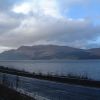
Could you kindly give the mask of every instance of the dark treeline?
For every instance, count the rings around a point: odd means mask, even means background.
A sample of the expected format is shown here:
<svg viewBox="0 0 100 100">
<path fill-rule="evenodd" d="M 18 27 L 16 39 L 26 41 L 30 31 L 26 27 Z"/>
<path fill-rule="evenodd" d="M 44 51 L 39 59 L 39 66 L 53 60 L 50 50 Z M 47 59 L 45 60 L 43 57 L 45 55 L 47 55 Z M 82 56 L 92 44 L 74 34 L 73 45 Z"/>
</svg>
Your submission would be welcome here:
<svg viewBox="0 0 100 100">
<path fill-rule="evenodd" d="M 0 67 L 0 72 L 10 74 L 21 76 L 25 77 L 34 78 L 45 80 L 53 81 L 58 82 L 70 84 L 80 85 L 85 86 L 92 87 L 96 87 L 100 88 L 100 81 L 98 81 L 88 78 L 88 76 L 86 75 L 79 75 L 69 74 L 65 76 L 63 75 L 53 75 L 49 73 L 47 74 L 42 74 L 41 72 L 37 73 L 30 73 L 28 72 L 15 69 L 5 67 L 1 66 Z"/>
</svg>

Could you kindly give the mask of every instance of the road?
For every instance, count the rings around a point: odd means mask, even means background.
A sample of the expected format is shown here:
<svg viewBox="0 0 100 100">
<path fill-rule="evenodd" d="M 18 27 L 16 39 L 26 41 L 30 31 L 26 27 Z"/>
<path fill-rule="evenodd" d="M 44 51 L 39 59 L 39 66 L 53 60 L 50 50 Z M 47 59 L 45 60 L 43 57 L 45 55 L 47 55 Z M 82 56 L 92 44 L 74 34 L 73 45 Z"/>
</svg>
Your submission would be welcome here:
<svg viewBox="0 0 100 100">
<path fill-rule="evenodd" d="M 49 81 L 36 79 L 23 77 L 19 77 L 18 88 L 21 89 L 22 89 L 27 92 L 36 95 L 34 94 L 38 94 L 40 96 L 44 97 L 48 100 L 100 100 L 100 88 L 93 88 L 81 86 L 73 85 L 66 84 L 53 82 Z M 12 75 L 7 75 L 7 79 L 15 85 L 16 76 Z"/>
</svg>

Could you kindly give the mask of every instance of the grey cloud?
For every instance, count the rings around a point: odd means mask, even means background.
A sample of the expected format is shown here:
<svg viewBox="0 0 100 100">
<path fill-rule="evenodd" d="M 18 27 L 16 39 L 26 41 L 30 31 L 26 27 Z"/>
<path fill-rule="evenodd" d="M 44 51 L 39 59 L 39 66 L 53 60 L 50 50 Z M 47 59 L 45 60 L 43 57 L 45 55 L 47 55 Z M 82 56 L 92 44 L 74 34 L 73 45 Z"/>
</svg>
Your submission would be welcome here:
<svg viewBox="0 0 100 100">
<path fill-rule="evenodd" d="M 20 19 L 18 19 L 6 14 L 7 13 L 0 13 L 0 34 L 5 34 L 12 30 L 13 29 L 19 26 L 20 24 Z"/>
<path fill-rule="evenodd" d="M 49 16 L 44 16 L 46 15 L 32 13 L 27 15 L 21 14 L 17 14 L 11 11 L 12 6 L 15 5 L 14 0 L 5 0 L 1 0 L 0 3 L 1 4 L 5 5 L 5 7 L 1 6 L 1 10 L 5 10 L 5 11 L 0 12 L 6 17 L 2 17 L 1 15 L 2 20 L 0 22 L 0 46 L 9 47 L 13 48 L 18 47 L 22 45 L 26 45 L 41 44 L 51 44 L 49 43 L 56 44 L 67 45 L 71 46 L 84 48 L 89 46 L 90 48 L 91 44 L 88 44 L 88 41 L 93 39 L 99 36 L 100 34 L 100 26 L 94 26 L 92 22 L 87 19 L 81 19 L 75 20 L 68 18 L 57 18 Z M 7 11 L 4 9 L 8 9 L 8 11 Z M 80 0 L 76 0 L 78 1 Z M 7 5 L 7 1 L 8 3 Z"/>
<path fill-rule="evenodd" d="M 14 4 L 14 3 L 18 1 L 16 0 L 0 0 L 0 11 L 5 11 L 5 12 L 11 8 Z"/>
<path fill-rule="evenodd" d="M 33 44 L 39 41 L 47 41 L 47 43 L 53 43 L 53 41 L 60 44 L 65 43 L 63 44 L 79 47 L 79 46 L 81 47 L 86 45 L 87 41 L 92 39 L 98 36 L 100 32 L 100 28 L 98 27 L 93 26 L 91 23 L 86 20 L 82 21 L 78 20 L 60 19 L 52 18 L 48 17 L 44 18 L 34 18 L 31 16 L 32 17 L 28 17 L 21 21 L 21 24 L 17 28 L 12 30 L 6 34 L 2 35 L 0 42 L 2 45 L 15 47 L 17 46 L 24 45 L 28 45 Z M 81 43 L 83 42 L 84 44 Z M 12 41 L 14 42 L 11 42 Z"/>
</svg>

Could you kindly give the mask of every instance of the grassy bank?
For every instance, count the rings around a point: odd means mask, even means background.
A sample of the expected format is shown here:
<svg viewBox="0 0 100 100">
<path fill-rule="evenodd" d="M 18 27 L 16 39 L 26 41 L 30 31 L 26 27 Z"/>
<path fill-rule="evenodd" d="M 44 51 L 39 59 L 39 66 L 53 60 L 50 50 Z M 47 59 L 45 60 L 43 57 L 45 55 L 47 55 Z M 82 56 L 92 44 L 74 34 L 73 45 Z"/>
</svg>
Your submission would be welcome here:
<svg viewBox="0 0 100 100">
<path fill-rule="evenodd" d="M 0 68 L 0 72 L 5 73 L 16 75 L 25 77 L 34 78 L 41 79 L 42 80 L 46 80 L 58 82 L 70 84 L 80 85 L 85 86 L 92 87 L 96 87 L 100 88 L 100 81 L 97 81 L 89 79 L 88 76 L 80 75 L 81 76 L 70 74 L 69 74 L 66 76 L 50 75 L 52 74 L 43 75 L 45 74 L 40 73 L 36 74 L 38 73 L 31 73 L 23 71 L 18 70 L 5 67 L 1 66 Z"/>
</svg>

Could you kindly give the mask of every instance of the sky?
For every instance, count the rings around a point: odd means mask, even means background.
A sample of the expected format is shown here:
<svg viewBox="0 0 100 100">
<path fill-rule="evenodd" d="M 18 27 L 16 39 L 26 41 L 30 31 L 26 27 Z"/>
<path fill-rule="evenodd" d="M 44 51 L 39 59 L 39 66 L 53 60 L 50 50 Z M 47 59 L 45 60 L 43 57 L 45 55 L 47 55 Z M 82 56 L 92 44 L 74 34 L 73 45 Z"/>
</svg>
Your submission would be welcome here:
<svg viewBox="0 0 100 100">
<path fill-rule="evenodd" d="M 5 50 L 17 48 L 24 45 L 35 45 L 44 44 L 65 45 L 78 48 L 82 48 L 84 49 L 89 48 L 100 47 L 100 0 L 0 0 L 0 52 L 4 51 Z"/>
</svg>

